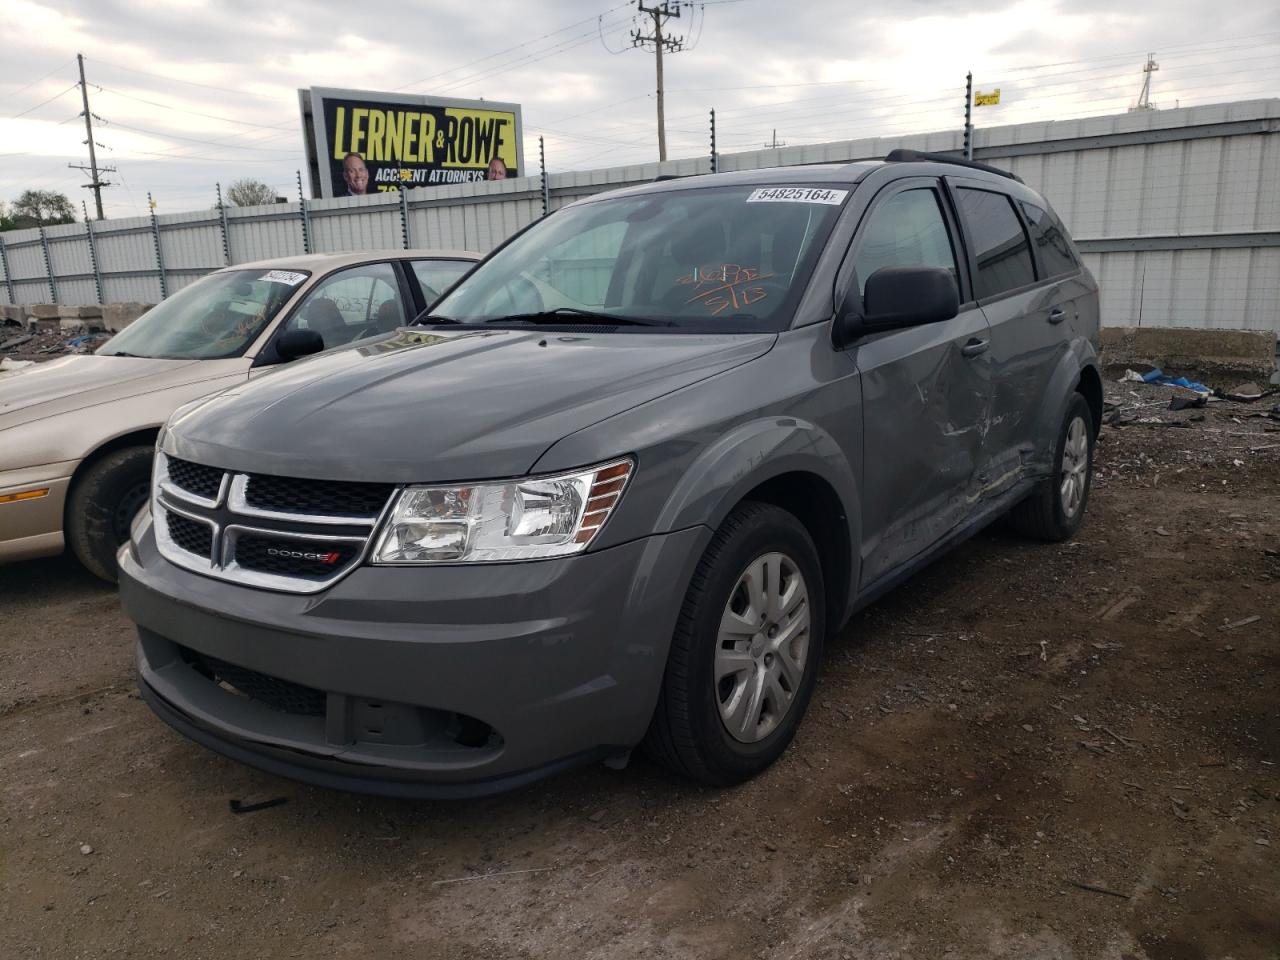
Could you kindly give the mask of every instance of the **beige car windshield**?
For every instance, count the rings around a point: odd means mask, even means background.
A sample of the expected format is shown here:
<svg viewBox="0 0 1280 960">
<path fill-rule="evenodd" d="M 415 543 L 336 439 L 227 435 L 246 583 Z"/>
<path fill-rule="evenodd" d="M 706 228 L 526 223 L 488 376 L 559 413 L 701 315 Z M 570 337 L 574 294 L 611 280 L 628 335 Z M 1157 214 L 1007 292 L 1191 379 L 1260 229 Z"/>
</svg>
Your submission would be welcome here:
<svg viewBox="0 0 1280 960">
<path fill-rule="evenodd" d="M 102 347 L 97 354 L 180 359 L 209 359 L 236 356 L 243 352 L 273 319 L 281 307 L 309 274 L 302 271 L 256 269 L 220 272 L 195 281 L 153 308 Z"/>
</svg>

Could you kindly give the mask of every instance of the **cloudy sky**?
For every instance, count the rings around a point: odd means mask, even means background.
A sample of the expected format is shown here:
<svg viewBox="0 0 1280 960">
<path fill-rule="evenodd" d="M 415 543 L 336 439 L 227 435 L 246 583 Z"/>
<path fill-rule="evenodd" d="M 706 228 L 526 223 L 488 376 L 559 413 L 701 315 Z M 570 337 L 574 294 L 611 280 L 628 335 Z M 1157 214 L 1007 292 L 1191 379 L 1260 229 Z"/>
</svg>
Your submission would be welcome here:
<svg viewBox="0 0 1280 960">
<path fill-rule="evenodd" d="M 334 0 L 4 0 L 0 5 L 0 200 L 11 200 L 25 188 L 62 190 L 76 203 L 91 198 L 72 162 L 87 162 L 74 55 L 84 53 L 93 113 L 106 121 L 95 131 L 99 160 L 119 167 L 104 197 L 108 217 L 143 214 L 151 190 L 162 213 L 212 206 L 214 183 L 255 176 L 291 197 L 304 158 L 296 89 L 331 86 L 513 101 L 523 104 L 527 158 L 537 158 L 537 135 L 546 137 L 549 169 L 558 171 L 657 159 L 653 55 L 629 47 L 635 4 L 611 0 L 338 2 Z M 685 38 L 685 50 L 666 59 L 668 155 L 699 156 L 707 151 L 707 110 L 716 108 L 721 152 L 759 148 L 774 137 L 789 144 L 953 128 L 962 122 L 964 74 L 972 69 L 978 89 L 1002 88 L 1002 105 L 976 111 L 979 126 L 1121 113 L 1137 99 L 1146 52 L 1157 55 L 1151 100 L 1164 108 L 1280 95 L 1280 5 L 1273 0 L 1190 0 L 1121 4 L 1105 0 L 1026 0 L 975 4 L 969 0 L 709 0 L 685 6 L 669 27 Z"/>
</svg>

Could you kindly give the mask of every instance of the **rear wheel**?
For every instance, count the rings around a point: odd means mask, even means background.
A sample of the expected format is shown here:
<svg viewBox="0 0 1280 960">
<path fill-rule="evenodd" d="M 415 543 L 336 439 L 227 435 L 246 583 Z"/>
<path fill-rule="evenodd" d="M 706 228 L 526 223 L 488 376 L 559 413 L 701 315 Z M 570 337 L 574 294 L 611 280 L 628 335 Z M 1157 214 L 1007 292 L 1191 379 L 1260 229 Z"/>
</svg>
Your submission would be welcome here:
<svg viewBox="0 0 1280 960">
<path fill-rule="evenodd" d="M 781 755 L 795 734 L 813 690 L 824 637 L 825 617 L 822 574 L 816 550 L 804 526 L 791 514 L 770 504 L 746 502 L 734 510 L 716 533 L 698 565 L 681 609 L 655 714 L 644 745 L 649 753 L 673 771 L 708 784 L 725 785 L 743 781 L 762 771 Z"/>
<path fill-rule="evenodd" d="M 108 453 L 90 465 L 77 480 L 68 499 L 65 525 L 68 542 L 77 559 L 93 574 L 110 583 L 117 580 L 116 551 L 128 538 L 132 519 L 146 503 L 149 490 L 153 451 L 150 446 L 131 446 Z"/>
<path fill-rule="evenodd" d="M 1083 525 L 1091 484 L 1094 437 L 1092 412 L 1084 397 L 1076 393 L 1069 404 L 1058 433 L 1054 456 L 1055 471 L 1038 484 L 1031 494 L 1011 511 L 1010 518 L 1015 528 L 1024 535 L 1047 541 L 1062 541 L 1070 538 Z"/>
</svg>

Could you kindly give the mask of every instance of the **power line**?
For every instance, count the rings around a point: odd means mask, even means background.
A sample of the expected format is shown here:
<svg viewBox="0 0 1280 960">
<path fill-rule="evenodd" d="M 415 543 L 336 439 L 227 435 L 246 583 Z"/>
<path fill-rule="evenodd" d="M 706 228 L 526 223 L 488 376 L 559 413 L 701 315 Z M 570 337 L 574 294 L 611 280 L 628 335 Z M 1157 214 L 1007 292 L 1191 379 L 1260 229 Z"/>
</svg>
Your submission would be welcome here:
<svg viewBox="0 0 1280 960">
<path fill-rule="evenodd" d="M 724 112 L 722 117 L 727 118 L 762 112 L 767 108 L 782 107 L 792 104 L 838 102 L 846 98 L 839 95 L 813 98 L 796 98 L 759 104 Z M 889 100 L 900 102 L 918 102 L 913 95 L 892 94 L 888 97 L 868 97 L 867 93 L 882 93 L 899 90 L 898 85 L 859 89 L 857 96 L 860 104 L 879 103 Z M 1021 79 L 1009 81 L 1003 73 L 992 77 L 980 77 L 981 82 L 988 84 L 1011 82 L 1019 85 L 1033 83 L 1039 84 L 1033 89 L 1046 89 L 1067 86 L 1079 86 L 1081 81 L 1056 82 L 1051 84 L 1040 84 L 1033 78 Z M 1093 71 L 1076 71 L 1046 74 L 1045 78 L 1057 80 L 1062 77 L 1089 75 L 1089 82 L 1132 77 L 1132 70 L 1127 70 L 1122 73 L 1110 74 L 1100 77 Z M 1236 58 L 1232 63 L 1244 63 L 1260 60 L 1273 61 L 1268 55 L 1255 58 Z M 700 113 L 691 112 L 679 115 L 678 119 L 693 120 L 700 117 Z M 1220 61 L 1211 61 L 1207 63 L 1186 65 L 1190 67 L 1215 65 Z M 841 84 L 853 84 L 859 81 L 837 81 Z"/>
<path fill-rule="evenodd" d="M 266 125 L 212 114 L 205 113 L 187 108 L 177 107 L 134 95 L 125 93 L 111 88 L 99 87 L 100 91 L 174 112 L 186 114 L 254 128 L 273 130 L 279 130 L 283 124 Z"/>
<path fill-rule="evenodd" d="M 938 120 L 938 129 L 945 129 L 952 111 L 948 107 L 934 104 L 950 104 L 952 96 L 891 107 L 887 105 L 876 108 L 876 112 L 854 117 L 822 110 L 807 116 L 820 116 L 830 121 L 821 131 L 789 130 L 788 135 L 797 140 L 827 141 L 911 133 Z M 1027 99 L 1001 109 L 1001 125 L 1019 122 L 1028 113 L 1036 114 L 1051 110 L 1054 120 L 1072 119 L 1112 112 L 1123 103 L 1123 91 L 1131 90 L 1132 72 L 1117 76 L 1122 82 L 1106 87 L 1090 86 L 1093 91 L 1117 91 L 1114 96 L 1095 97 L 1072 106 L 1052 103 L 1075 95 L 1071 91 L 1045 97 L 1036 97 L 1032 88 Z M 1267 79 L 1254 77 L 1254 70 L 1243 69 L 1189 77 L 1186 81 L 1206 79 L 1210 76 L 1248 76 L 1253 78 L 1235 83 L 1216 83 L 1214 92 L 1180 99 L 1188 106 L 1194 101 L 1219 102 L 1227 90 L 1269 83 Z M 584 141 L 589 144 L 608 144 L 604 150 L 595 150 L 586 155 L 570 147 L 567 160 L 572 163 L 584 163 L 604 154 L 639 145 L 645 141 L 583 136 L 552 130 L 555 136 Z M 751 126 L 746 133 L 734 138 L 735 146 L 754 146 L 759 140 L 759 126 Z M 700 144 L 703 131 L 691 131 L 690 144 Z M 637 122 L 626 125 L 626 129 L 640 130 L 644 123 Z M 803 115 L 783 118 L 793 123 L 807 117 Z M 563 161 L 567 158 L 558 151 L 556 156 Z M 837 127 L 843 128 L 837 135 L 832 129 Z"/>
<path fill-rule="evenodd" d="M 1127 60 L 1146 54 L 1145 50 L 1126 51 L 1126 52 L 1076 60 L 1008 68 L 1006 72 L 1036 69 L 1040 67 L 1050 67 L 1094 63 L 1109 60 Z M 1257 34 L 1246 37 L 1222 38 L 1203 44 L 1189 44 L 1164 46 L 1164 50 L 1216 49 L 1216 45 L 1226 43 L 1232 43 L 1243 40 L 1248 41 L 1259 40 L 1265 37 L 1280 38 L 1280 32 L 1275 33 Z"/>
<path fill-rule="evenodd" d="M 63 96 L 76 88 L 79 84 L 73 84 L 51 97 L 17 114 L 6 119 L 15 120 L 25 116 Z"/>
<path fill-rule="evenodd" d="M 950 95 L 925 100 L 914 96 L 892 97 L 868 97 L 859 93 L 856 102 L 847 109 L 840 109 L 840 104 L 848 102 L 843 98 L 819 98 L 784 101 L 723 113 L 722 119 L 742 119 L 763 121 L 761 126 L 771 123 L 794 123 L 815 117 L 829 118 L 834 124 L 855 111 L 859 117 L 874 117 L 890 111 L 896 116 L 912 116 L 902 110 L 933 103 L 951 103 Z M 1043 103 L 1070 98 L 1078 99 L 1081 86 L 1093 92 L 1131 89 L 1133 71 L 1126 72 L 1087 80 L 1040 84 L 1030 81 L 1021 81 L 1010 91 L 1021 98 L 1014 103 Z M 1263 78 L 1256 78 L 1256 68 L 1206 72 L 1191 69 L 1168 78 L 1178 84 L 1242 75 L 1254 76 L 1257 82 L 1268 82 Z M 801 104 L 814 104 L 814 109 L 796 112 L 795 107 Z M 1115 80 L 1115 84 L 1100 86 L 1102 81 Z M 641 125 L 632 122 L 628 128 L 636 129 Z M 1193 68 L 1211 66 L 1207 64 L 1193 64 Z M 695 130 L 685 130 L 686 134 L 700 134 Z M 1056 89 L 1063 90 L 1058 93 L 1047 92 Z M 1250 61 L 1245 59 L 1236 62 L 1242 64 Z M 832 107 L 820 107 L 823 103 Z M 1001 109 L 1005 113 L 1006 103 Z"/>
<path fill-rule="evenodd" d="M 31 81 L 4 95 L 6 100 L 15 97 L 20 93 L 40 83 L 69 66 L 73 60 L 69 59 L 51 70 L 35 80 Z"/>
<path fill-rule="evenodd" d="M 653 95 L 646 92 L 629 97 L 589 110 L 563 117 L 556 117 L 550 118 L 548 122 L 554 123 L 558 123 L 597 113 L 638 99 L 647 98 Z"/>
<path fill-rule="evenodd" d="M 630 0 L 625 1 L 607 9 L 601 13 L 575 22 L 530 41 L 525 41 L 521 43 L 438 73 L 392 89 L 398 91 L 421 85 L 447 75 L 519 50 L 525 49 L 542 41 L 587 23 L 597 22 L 601 18 L 617 10 L 630 6 Z"/>
<path fill-rule="evenodd" d="M 280 101 L 278 97 L 261 94 L 235 88 L 202 83 L 188 80 L 175 76 L 140 70 L 96 58 L 91 62 L 115 69 L 140 75 L 215 91 L 224 94 L 229 93 L 276 102 Z"/>
<path fill-rule="evenodd" d="M 447 82 L 438 89 L 442 92 L 453 90 L 481 80 L 486 80 L 525 66 L 547 59 L 552 56 L 590 43 L 596 34 L 597 30 L 589 30 L 582 33 L 566 38 L 551 46 L 531 53 L 510 63 L 487 68 L 469 76 Z M 612 28 L 630 20 L 629 16 L 616 19 L 607 25 Z"/>
<path fill-rule="evenodd" d="M 735 110 L 725 111 L 722 117 L 727 118 L 765 113 L 766 108 L 784 108 L 788 105 L 806 103 L 839 102 L 845 98 L 838 96 L 811 98 L 796 98 L 753 105 Z M 859 104 L 864 105 L 870 102 L 880 103 L 888 99 L 898 102 L 919 102 L 911 95 L 894 95 L 889 98 L 880 97 L 868 98 L 867 93 L 883 93 L 901 89 L 896 85 L 861 89 L 857 93 Z M 756 89 L 795 86 L 854 85 L 861 81 L 852 80 L 848 81 L 825 81 L 790 85 L 785 84 L 728 88 L 724 89 Z M 1057 78 L 1070 76 L 1091 75 L 1091 83 L 1098 79 L 1093 70 L 1046 73 L 1044 77 Z M 1008 72 L 1024 68 L 1011 68 L 995 77 L 979 78 L 985 83 L 998 83 Z M 1067 83 L 1041 84 L 1035 89 L 1046 89 L 1050 87 L 1079 86 L 1078 81 Z M 680 119 L 694 120 L 700 118 L 701 114 L 691 112 L 681 115 Z M 1100 79 L 1106 79 L 1133 76 L 1129 70 L 1121 74 L 1114 74 Z M 718 88 L 681 88 L 681 92 L 691 92 Z M 1020 85 L 1034 81 L 1028 78 L 1011 81 Z M 1237 58 L 1233 63 L 1249 62 L 1248 58 Z M 1247 45 L 1236 49 L 1255 49 Z M 1209 64 L 1188 64 L 1193 67 Z M 1255 59 L 1272 59 L 1266 56 Z M 779 112 L 775 109 L 768 112 Z"/>
<path fill-rule="evenodd" d="M 1054 106 L 1031 99 L 1008 105 L 1008 109 L 1002 104 L 1001 126 L 1030 121 L 1046 110 L 1052 110 L 1052 120 L 1057 121 L 1112 113 L 1122 108 L 1126 97 L 1125 92 L 1132 89 L 1132 82 L 1099 89 L 1118 91 L 1112 95 L 1077 101 L 1075 105 Z M 944 107 L 932 107 L 922 110 L 896 110 L 891 117 L 871 116 L 854 118 L 850 121 L 859 127 L 872 126 L 872 136 L 897 134 L 902 127 L 908 128 L 903 132 L 912 132 L 931 121 L 918 119 L 934 117 L 944 126 L 952 111 Z M 829 142 L 832 138 L 829 127 L 815 131 L 795 130 L 790 134 L 795 138 Z M 1219 92 L 1199 98 L 1210 102 L 1219 101 L 1223 93 Z M 1241 84 L 1221 84 L 1218 91 L 1237 87 Z M 849 135 L 839 139 L 857 139 L 859 135 Z M 1252 84 L 1260 81 L 1240 81 L 1244 84 Z M 922 106 L 931 102 L 923 101 Z"/>
<path fill-rule="evenodd" d="M 112 126 L 164 139 L 178 140 L 200 144 L 236 149 L 286 154 L 296 154 L 297 150 L 288 150 L 255 146 L 248 144 L 188 137 L 173 133 L 161 132 L 135 126 L 118 121 L 112 121 Z"/>
</svg>

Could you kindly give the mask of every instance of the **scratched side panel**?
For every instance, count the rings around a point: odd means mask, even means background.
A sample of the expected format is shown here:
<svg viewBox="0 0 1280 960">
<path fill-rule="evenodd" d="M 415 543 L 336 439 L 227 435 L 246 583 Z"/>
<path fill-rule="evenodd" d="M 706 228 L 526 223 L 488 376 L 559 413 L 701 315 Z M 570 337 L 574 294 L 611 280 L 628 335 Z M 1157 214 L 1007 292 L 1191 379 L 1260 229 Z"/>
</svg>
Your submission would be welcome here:
<svg viewBox="0 0 1280 960">
<path fill-rule="evenodd" d="M 963 356 L 960 348 L 972 338 L 983 339 L 990 335 L 982 311 L 973 306 L 947 322 L 896 331 L 857 346 L 856 361 L 862 380 L 864 431 L 863 485 L 863 548 L 862 581 L 864 585 L 925 550 L 969 515 L 980 493 L 985 438 L 991 414 L 992 388 L 990 355 Z"/>
</svg>

